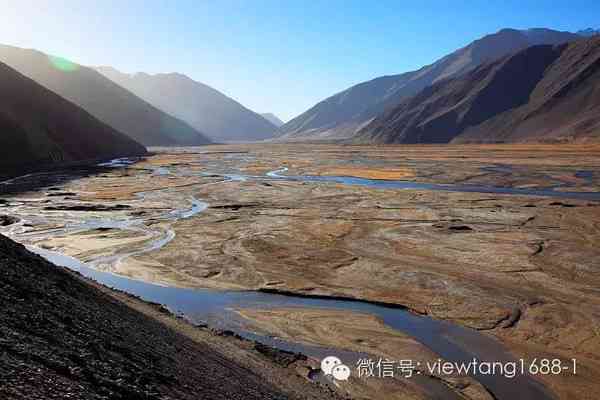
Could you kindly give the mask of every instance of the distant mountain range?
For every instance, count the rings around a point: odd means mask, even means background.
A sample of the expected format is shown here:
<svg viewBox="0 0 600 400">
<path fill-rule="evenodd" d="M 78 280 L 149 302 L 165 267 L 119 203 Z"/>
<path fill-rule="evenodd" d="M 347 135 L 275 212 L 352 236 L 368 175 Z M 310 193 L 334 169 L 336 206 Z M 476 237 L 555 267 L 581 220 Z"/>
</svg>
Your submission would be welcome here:
<svg viewBox="0 0 600 400">
<path fill-rule="evenodd" d="M 261 113 L 260 115 L 264 118 L 266 119 L 278 128 L 284 124 L 285 123 L 274 114 L 272 113 Z"/>
<path fill-rule="evenodd" d="M 403 100 L 416 94 L 427 87 L 445 79 L 463 75 L 484 63 L 496 60 L 507 55 L 534 45 L 545 44 L 556 45 L 583 37 L 573 33 L 541 28 L 524 30 L 503 29 L 496 33 L 485 36 L 427 66 L 415 71 L 377 78 L 354 86 L 319 103 L 304 113 L 288 122 L 279 129 L 280 140 L 304 140 L 349 138 L 372 120 L 387 110 L 397 105 Z"/>
<path fill-rule="evenodd" d="M 105 77 L 96 71 L 61 58 L 53 57 L 38 51 L 8 46 L 0 45 L 0 60 L 21 73 L 84 109 L 95 117 L 146 146 L 202 145 L 211 142 L 206 136 L 186 123 L 158 109 Z"/>
<path fill-rule="evenodd" d="M 359 131 L 354 137 L 354 141 L 366 143 L 484 143 L 541 141 L 552 142 L 600 140 L 600 35 L 561 45 L 541 45 L 533 46 L 494 62 L 485 64 L 462 76 L 441 81 L 429 87 L 378 117 Z"/>
<path fill-rule="evenodd" d="M 589 37 L 600 34 L 600 29 L 587 28 L 587 29 L 577 31 L 576 33 L 581 36 L 588 37 Z"/>
<path fill-rule="evenodd" d="M 239 103 L 207 85 L 195 81 L 184 75 L 175 73 L 150 75 L 146 73 L 125 74 L 111 67 L 98 67 L 97 70 L 106 77 L 153 105 L 170 114 L 185 121 L 197 130 L 204 132 L 214 141 L 249 141 L 266 139 L 272 137 L 278 127 L 258 114 L 246 108 Z"/>
<path fill-rule="evenodd" d="M 36 169 L 50 164 L 89 160 L 105 159 L 146 154 L 145 147 L 91 115 L 77 106 L 14 70 L 4 63 L 0 63 L 0 86 L 2 90 L 2 99 L 0 103 L 0 172 L 7 173 L 17 170 L 21 172 L 29 168 Z"/>
<path fill-rule="evenodd" d="M 177 73 L 152 75 L 141 73 L 129 75 L 109 67 L 89 68 L 33 50 L 0 45 L 0 73 L 0 82 L 4 90 L 0 108 L 0 168 L 31 164 L 57 163 L 144 154 L 146 146 L 185 146 L 206 144 L 215 141 L 252 141 L 272 138 L 279 126 L 277 141 L 327 140 L 360 143 L 442 143 L 551 141 L 600 141 L 600 37 L 597 30 L 588 29 L 573 33 L 537 28 L 526 30 L 505 29 L 477 40 L 429 65 L 415 71 L 377 78 L 354 86 L 319 103 L 306 112 L 285 124 L 271 113 L 259 115 L 210 87 Z"/>
</svg>

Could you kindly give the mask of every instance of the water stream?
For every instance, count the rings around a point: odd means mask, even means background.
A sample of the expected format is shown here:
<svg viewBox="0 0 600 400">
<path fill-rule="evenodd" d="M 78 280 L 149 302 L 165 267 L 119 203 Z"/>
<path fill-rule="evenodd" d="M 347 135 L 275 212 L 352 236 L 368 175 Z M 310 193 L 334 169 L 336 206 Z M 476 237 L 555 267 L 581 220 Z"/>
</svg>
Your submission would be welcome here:
<svg viewBox="0 0 600 400">
<path fill-rule="evenodd" d="M 367 355 L 354 352 L 295 343 L 271 336 L 247 330 L 246 325 L 234 310 L 241 308 L 260 309 L 286 308 L 290 307 L 328 309 L 371 314 L 381 319 L 386 325 L 411 336 L 445 360 L 460 363 L 469 363 L 475 359 L 479 362 L 512 362 L 513 358 L 498 341 L 474 330 L 424 316 L 415 315 L 401 308 L 360 301 L 293 296 L 252 291 L 223 291 L 204 289 L 190 289 L 161 286 L 130 279 L 91 268 L 71 257 L 31 246 L 30 249 L 57 265 L 65 266 L 105 285 L 138 296 L 147 301 L 162 304 L 174 312 L 183 315 L 193 323 L 206 324 L 214 328 L 232 331 L 246 339 L 253 340 L 287 351 L 298 352 L 320 359 L 328 355 L 335 355 L 352 367 L 359 358 Z M 535 400 L 552 399 L 551 395 L 541 383 L 526 375 L 517 375 L 512 378 L 496 375 L 471 374 L 498 399 L 528 399 Z M 421 380 L 433 398 L 448 399 L 457 396 L 435 380 Z M 421 360 L 413 360 L 419 369 L 426 370 L 425 365 L 417 365 Z"/>
<path fill-rule="evenodd" d="M 600 192 L 588 192 L 560 191 L 555 189 L 567 186 L 563 185 L 558 185 L 547 188 L 522 188 L 502 187 L 485 185 L 465 184 L 440 184 L 398 180 L 371 179 L 348 176 L 325 176 L 303 175 L 297 176 L 283 174 L 289 170 L 286 167 L 281 169 L 269 172 L 266 175 L 271 178 L 294 181 L 309 182 L 327 182 L 347 185 L 362 186 L 379 189 L 406 189 L 473 193 L 498 194 L 549 197 L 565 199 L 574 199 L 594 201 L 600 201 Z M 575 176 L 579 178 L 591 178 L 590 171 L 579 171 Z"/>
</svg>

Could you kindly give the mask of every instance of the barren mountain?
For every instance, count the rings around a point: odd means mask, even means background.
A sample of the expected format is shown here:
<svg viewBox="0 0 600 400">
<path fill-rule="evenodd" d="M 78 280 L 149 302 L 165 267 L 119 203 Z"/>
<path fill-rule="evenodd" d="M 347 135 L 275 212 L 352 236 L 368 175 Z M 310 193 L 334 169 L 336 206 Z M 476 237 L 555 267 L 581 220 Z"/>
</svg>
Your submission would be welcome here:
<svg viewBox="0 0 600 400">
<path fill-rule="evenodd" d="M 581 38 L 576 34 L 540 28 L 525 30 L 505 29 L 477 40 L 429 65 L 418 70 L 396 75 L 380 77 L 354 86 L 323 101 L 281 127 L 279 132 L 284 140 L 296 140 L 306 138 L 348 137 L 353 135 L 359 128 L 386 110 L 398 104 L 404 99 L 417 93 L 426 87 L 446 78 L 460 76 L 472 70 L 483 63 L 498 59 L 506 55 L 533 45 L 542 44 L 558 44 Z"/>
<path fill-rule="evenodd" d="M 461 77 L 441 81 L 429 87 L 377 118 L 357 133 L 355 140 L 361 142 L 390 143 L 432 143 L 558 141 L 584 141 L 600 139 L 600 36 L 555 46 L 547 45 L 533 46 L 495 62 L 485 64 Z"/>
<path fill-rule="evenodd" d="M 576 32 L 578 35 L 586 37 L 590 37 L 595 35 L 599 35 L 600 33 L 600 29 L 587 28 L 587 29 L 580 30 Z"/>
<path fill-rule="evenodd" d="M 272 113 L 261 113 L 260 115 L 264 118 L 266 119 L 278 128 L 283 125 L 284 125 L 284 122 L 274 114 Z"/>
<path fill-rule="evenodd" d="M 207 85 L 197 82 L 182 74 L 174 73 L 152 75 L 145 73 L 127 74 L 110 67 L 98 67 L 97 71 L 116 83 L 157 107 L 185 121 L 195 128 L 207 134 L 213 141 L 248 141 L 265 139 L 273 136 L 277 127 L 258 114 L 246 108 L 239 103 Z"/>
<path fill-rule="evenodd" d="M 146 146 L 201 145 L 210 142 L 205 136 L 187 124 L 161 111 L 105 77 L 93 69 L 76 64 L 64 59 L 47 55 L 38 51 L 0 45 L 0 61 L 7 64 L 21 73 L 84 109 L 97 118 Z"/>
<path fill-rule="evenodd" d="M 14 70 L 5 64 L 0 63 L 0 85 L 3 95 L 0 104 L 0 172 L 9 174 L 17 170 L 38 169 L 47 164 L 97 159 L 103 159 L 146 154 L 146 150 L 142 145 L 97 119 L 82 109 Z"/>
</svg>

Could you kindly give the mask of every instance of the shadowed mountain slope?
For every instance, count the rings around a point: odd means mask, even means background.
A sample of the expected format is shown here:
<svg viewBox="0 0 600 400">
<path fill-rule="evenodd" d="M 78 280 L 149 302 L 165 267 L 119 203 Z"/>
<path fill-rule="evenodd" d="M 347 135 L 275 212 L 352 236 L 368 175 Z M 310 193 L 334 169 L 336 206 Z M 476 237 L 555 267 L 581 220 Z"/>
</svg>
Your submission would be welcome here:
<svg viewBox="0 0 600 400">
<path fill-rule="evenodd" d="M 527 103 L 498 115 L 477 126 L 471 127 L 455 139 L 456 143 L 475 142 L 513 142 L 534 141 L 555 142 L 576 141 L 581 142 L 600 141 L 600 36 L 594 36 L 590 39 L 572 43 L 567 47 L 563 47 L 560 58 L 550 65 L 545 72 L 543 78 L 530 93 Z"/>
<path fill-rule="evenodd" d="M 9 174 L 18 170 L 37 169 L 49 164 L 140 155 L 147 153 L 145 147 L 92 116 L 87 112 L 0 62 L 0 85 L 3 95 L 0 104 L 0 171 Z"/>
<path fill-rule="evenodd" d="M 542 44 L 558 44 L 581 38 L 576 34 L 540 28 L 525 30 L 505 29 L 477 40 L 429 65 L 418 70 L 396 75 L 382 77 L 356 85 L 321 102 L 281 127 L 279 133 L 284 140 L 293 140 L 304 137 L 308 138 L 349 137 L 376 116 L 400 103 L 405 98 L 414 95 L 426 87 L 447 78 L 459 76 L 472 70 L 483 63 L 498 59 L 506 55 L 533 45 Z"/>
<path fill-rule="evenodd" d="M 251 399 L 284 399 L 289 398 L 275 389 L 261 377 L 217 353 L 206 345 L 192 340 L 124 304 L 66 271 L 29 252 L 22 246 L 0 235 L 0 370 L 2 378 L 0 385 L 0 398 L 8 400 L 17 399 L 121 399 L 125 400 L 202 399 L 218 400 Z"/>
<path fill-rule="evenodd" d="M 246 108 L 239 103 L 207 85 L 197 82 L 182 74 L 174 73 L 152 75 L 144 73 L 129 74 L 123 73 L 111 67 L 98 67 L 97 70 L 106 77 L 157 107 L 185 121 L 195 128 L 205 133 L 215 141 L 249 141 L 266 139 L 273 137 L 277 127 L 258 114 Z"/>
<path fill-rule="evenodd" d="M 38 51 L 0 45 L 0 60 L 35 81 L 84 109 L 97 118 L 146 146 L 201 145 L 210 142 L 205 136 L 187 124 L 167 114 L 139 98 L 92 69 L 73 63 L 61 58 L 52 57 Z"/>
<path fill-rule="evenodd" d="M 431 143 L 557 141 L 580 141 L 600 139 L 600 36 L 556 46 L 545 45 L 533 46 L 495 62 L 486 64 L 463 76 L 439 82 L 425 89 L 374 120 L 357 133 L 354 140 L 358 142 L 379 143 Z"/>
<path fill-rule="evenodd" d="M 600 29 L 587 28 L 576 32 L 578 35 L 586 37 L 590 37 L 595 35 L 599 35 L 600 33 Z"/>
</svg>

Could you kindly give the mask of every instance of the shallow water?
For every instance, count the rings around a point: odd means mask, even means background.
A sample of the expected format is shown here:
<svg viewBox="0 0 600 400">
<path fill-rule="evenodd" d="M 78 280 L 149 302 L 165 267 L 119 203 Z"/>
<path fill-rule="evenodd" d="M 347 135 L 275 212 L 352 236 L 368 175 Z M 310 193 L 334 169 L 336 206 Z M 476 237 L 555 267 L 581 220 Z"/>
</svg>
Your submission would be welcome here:
<svg viewBox="0 0 600 400">
<path fill-rule="evenodd" d="M 139 158 L 135 158 L 125 157 L 123 158 L 119 158 L 111 160 L 107 162 L 99 163 L 98 166 L 105 167 L 117 168 L 122 167 L 126 167 L 136 162 Z"/>
<path fill-rule="evenodd" d="M 443 184 L 427 183 L 398 180 L 389 180 L 373 179 L 345 176 L 322 176 L 304 175 L 296 176 L 283 174 L 288 168 L 283 168 L 278 170 L 269 172 L 266 175 L 271 178 L 295 181 L 308 182 L 328 182 L 356 186 L 364 186 L 379 189 L 405 189 L 476 193 L 499 194 L 527 196 L 533 196 L 552 197 L 566 199 L 574 199 L 594 201 L 600 201 L 600 192 L 580 192 L 560 191 L 554 190 L 563 186 L 562 184 L 551 188 L 518 188 L 465 184 Z M 583 175 L 577 176 L 584 178 L 591 178 L 589 171 L 585 171 Z"/>
</svg>

